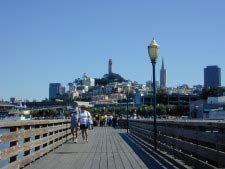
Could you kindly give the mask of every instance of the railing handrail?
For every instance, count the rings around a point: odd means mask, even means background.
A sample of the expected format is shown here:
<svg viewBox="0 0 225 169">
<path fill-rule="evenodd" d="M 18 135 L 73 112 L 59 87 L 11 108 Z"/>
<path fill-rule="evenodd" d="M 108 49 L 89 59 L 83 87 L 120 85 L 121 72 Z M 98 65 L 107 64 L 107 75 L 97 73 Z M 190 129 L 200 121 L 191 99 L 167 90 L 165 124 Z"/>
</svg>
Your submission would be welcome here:
<svg viewBox="0 0 225 169">
<path fill-rule="evenodd" d="M 50 151 L 61 145 L 68 139 L 71 137 L 70 132 L 70 119 L 61 119 L 59 120 L 37 120 L 15 121 L 10 121 L 10 123 L 6 121 L 0 123 L 0 128 L 9 129 L 9 132 L 3 133 L 0 136 L 0 144 L 4 144 L 9 143 L 9 147 L 4 149 L 0 149 L 0 160 L 5 160 L 9 159 L 10 163 L 2 167 L 6 169 L 11 168 L 20 168 L 30 163 L 36 159 L 44 155 Z M 17 156 L 22 153 L 24 157 L 17 158 Z"/>
<path fill-rule="evenodd" d="M 225 141 L 225 121 L 211 120 L 175 120 L 157 119 L 157 142 L 159 151 L 165 151 L 169 154 L 174 156 L 184 161 L 189 165 L 193 165 L 199 169 L 199 166 L 203 166 L 207 168 L 225 167 Z M 154 126 L 153 119 L 129 119 L 129 125 L 130 133 L 139 138 L 153 145 L 154 143 Z M 125 122 L 122 126 L 126 128 Z M 123 123 L 122 121 L 127 121 L 123 120 L 119 123 Z"/>
</svg>

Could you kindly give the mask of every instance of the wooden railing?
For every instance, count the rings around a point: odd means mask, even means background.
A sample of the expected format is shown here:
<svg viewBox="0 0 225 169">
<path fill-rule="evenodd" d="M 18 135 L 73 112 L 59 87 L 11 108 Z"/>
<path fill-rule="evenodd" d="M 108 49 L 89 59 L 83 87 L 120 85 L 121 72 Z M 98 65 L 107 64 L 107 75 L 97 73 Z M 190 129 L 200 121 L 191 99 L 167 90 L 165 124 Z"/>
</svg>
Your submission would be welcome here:
<svg viewBox="0 0 225 169">
<path fill-rule="evenodd" d="M 6 160 L 8 161 L 6 165 L 1 167 L 5 169 L 17 169 L 25 166 L 56 148 L 64 143 L 68 139 L 71 137 L 70 132 L 70 124 L 69 120 L 62 119 L 60 120 L 36 120 L 20 121 L 0 122 L 0 127 L 1 131 L 7 131 L 0 134 L 0 147 L 6 147 L 5 149 L 3 148 L 0 149 L 0 161 Z M 3 146 L 6 145 L 8 146 Z"/>
<path fill-rule="evenodd" d="M 165 153 L 165 151 L 168 156 L 172 156 L 180 159 L 188 165 L 194 168 L 225 168 L 225 121 L 215 121 L 193 120 L 157 120 L 157 144 L 158 150 Z M 129 120 L 129 124 L 130 132 L 135 136 L 145 141 L 151 145 L 154 145 L 154 128 L 152 120 Z"/>
</svg>

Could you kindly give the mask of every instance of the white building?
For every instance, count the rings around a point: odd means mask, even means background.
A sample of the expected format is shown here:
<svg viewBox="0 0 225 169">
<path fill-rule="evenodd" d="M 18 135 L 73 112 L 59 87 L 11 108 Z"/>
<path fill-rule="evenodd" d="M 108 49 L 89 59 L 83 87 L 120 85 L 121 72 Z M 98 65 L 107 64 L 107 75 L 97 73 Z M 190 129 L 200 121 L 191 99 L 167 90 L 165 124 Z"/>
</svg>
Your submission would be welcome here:
<svg viewBox="0 0 225 169">
<path fill-rule="evenodd" d="M 122 93 L 114 93 L 109 95 L 109 99 L 110 99 L 116 102 L 119 100 L 124 99 L 126 99 L 126 95 Z"/>
<path fill-rule="evenodd" d="M 215 109 L 211 109 L 211 111 L 210 109 L 208 113 L 204 113 L 204 114 L 203 118 L 208 119 L 225 119 L 225 111 L 223 110 Z"/>
<path fill-rule="evenodd" d="M 90 77 L 84 77 L 82 81 L 82 83 L 84 86 L 88 86 L 89 88 L 93 86 L 95 86 L 95 79 Z"/>
<path fill-rule="evenodd" d="M 190 112 L 190 113 L 192 112 L 196 113 L 196 118 L 213 119 L 225 119 L 225 96 L 222 96 L 218 97 L 208 97 L 208 99 L 206 100 L 198 100 L 190 103 L 190 108 L 189 106 Z"/>
<path fill-rule="evenodd" d="M 71 96 L 72 98 L 79 97 L 79 92 L 77 91 L 73 91 L 71 94 Z"/>
<path fill-rule="evenodd" d="M 106 95 L 97 95 L 92 97 L 92 101 L 99 101 L 108 100 L 108 96 Z"/>
</svg>

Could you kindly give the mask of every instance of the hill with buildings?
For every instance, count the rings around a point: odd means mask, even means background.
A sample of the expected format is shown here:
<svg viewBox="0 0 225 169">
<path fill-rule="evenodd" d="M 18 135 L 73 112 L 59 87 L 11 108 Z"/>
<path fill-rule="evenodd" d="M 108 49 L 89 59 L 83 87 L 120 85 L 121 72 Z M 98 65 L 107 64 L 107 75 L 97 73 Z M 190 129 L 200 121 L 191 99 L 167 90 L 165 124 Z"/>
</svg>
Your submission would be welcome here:
<svg viewBox="0 0 225 169">
<path fill-rule="evenodd" d="M 119 74 L 113 73 L 111 74 L 106 74 L 102 77 L 104 78 L 97 79 L 96 77 L 95 82 L 95 84 L 98 85 L 102 86 L 102 85 L 104 86 L 108 84 L 108 83 L 115 82 L 119 82 L 119 83 L 127 81 L 128 80 L 126 80 L 121 76 Z"/>
</svg>

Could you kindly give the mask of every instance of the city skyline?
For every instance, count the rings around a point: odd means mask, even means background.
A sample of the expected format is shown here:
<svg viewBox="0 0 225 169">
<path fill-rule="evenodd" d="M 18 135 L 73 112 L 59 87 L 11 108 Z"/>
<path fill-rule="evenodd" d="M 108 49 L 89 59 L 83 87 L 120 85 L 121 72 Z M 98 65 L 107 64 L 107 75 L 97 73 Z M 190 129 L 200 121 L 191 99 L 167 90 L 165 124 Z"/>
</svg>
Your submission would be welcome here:
<svg viewBox="0 0 225 169">
<path fill-rule="evenodd" d="M 167 86 L 175 87 L 184 84 L 191 86 L 199 84 L 204 85 L 204 67 L 211 65 L 218 65 L 221 69 L 221 85 L 224 86 L 225 82 L 222 75 L 225 68 L 225 52 L 223 48 L 225 45 L 225 23 L 221 21 L 225 15 L 224 7 L 225 1 L 219 0 L 215 3 L 210 1 L 198 2 L 193 0 L 186 2 L 180 2 L 176 0 L 168 2 L 159 1 L 155 2 L 150 2 L 146 0 L 139 2 L 121 1 L 115 2 L 106 2 L 102 0 L 79 2 L 70 1 L 64 2 L 50 0 L 44 1 L 32 1 L 24 0 L 20 1 L 0 1 L 0 18 L 1 22 L 0 41 L 0 71 L 4 73 L 1 78 L 0 87 L 0 99 L 8 100 L 11 97 L 34 100 L 33 99 L 41 100 L 48 97 L 48 87 L 49 83 L 60 82 L 63 86 L 85 73 L 89 76 L 96 78 L 100 78 L 107 72 L 108 60 L 110 57 L 113 61 L 113 71 L 130 80 L 144 83 L 152 79 L 152 66 L 148 54 L 147 48 L 154 36 L 160 47 L 160 54 L 156 66 L 156 80 L 159 81 L 162 56 L 164 59 L 165 67 L 167 71 Z"/>
</svg>

